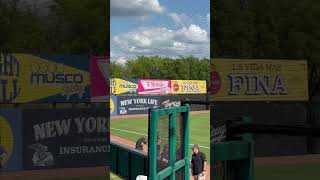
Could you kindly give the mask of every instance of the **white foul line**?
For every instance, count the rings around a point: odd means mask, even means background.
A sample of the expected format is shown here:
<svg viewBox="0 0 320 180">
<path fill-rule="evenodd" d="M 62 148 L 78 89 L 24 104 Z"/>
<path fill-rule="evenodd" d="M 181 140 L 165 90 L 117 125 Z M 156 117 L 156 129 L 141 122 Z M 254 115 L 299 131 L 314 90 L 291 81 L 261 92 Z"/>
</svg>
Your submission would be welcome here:
<svg viewBox="0 0 320 180">
<path fill-rule="evenodd" d="M 109 129 L 120 131 L 129 133 L 134 134 L 140 135 L 143 136 L 149 136 L 146 134 L 144 134 L 131 131 L 125 130 L 115 128 L 111 128 Z M 199 145 L 199 147 L 207 149 L 209 149 L 209 147 L 205 146 L 203 146 Z M 169 139 L 162 138 L 162 139 L 167 140 Z M 190 144 L 191 147 L 193 144 Z"/>
</svg>

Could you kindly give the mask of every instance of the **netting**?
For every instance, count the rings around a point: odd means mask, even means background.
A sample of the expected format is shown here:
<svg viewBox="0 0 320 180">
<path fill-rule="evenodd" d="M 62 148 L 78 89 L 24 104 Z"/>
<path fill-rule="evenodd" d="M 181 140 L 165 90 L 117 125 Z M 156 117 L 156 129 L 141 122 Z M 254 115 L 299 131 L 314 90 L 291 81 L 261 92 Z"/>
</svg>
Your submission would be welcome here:
<svg viewBox="0 0 320 180">
<path fill-rule="evenodd" d="M 182 116 L 179 112 L 178 114 L 176 114 L 176 132 L 176 162 L 184 158 L 184 134 L 185 130 L 184 126 L 184 121 L 182 120 Z"/>
<path fill-rule="evenodd" d="M 224 161 L 220 161 L 213 163 L 214 164 L 210 167 L 211 169 L 210 168 L 211 175 L 210 173 L 211 180 L 226 180 L 226 162 Z"/>
<path fill-rule="evenodd" d="M 170 146 L 169 141 L 169 116 L 161 116 L 159 120 L 158 120 L 157 139 L 157 172 L 159 172 L 163 170 L 169 166 L 169 162 L 170 158 L 169 153 Z"/>
<path fill-rule="evenodd" d="M 175 162 L 179 161 L 180 160 L 184 159 L 184 146 L 185 128 L 185 120 L 184 122 L 181 113 L 177 113 L 176 116 L 176 153 L 176 158 Z M 185 168 L 182 168 L 177 171 L 176 170 L 176 175 L 175 179 L 177 180 L 181 180 L 185 179 L 184 175 Z"/>
<path fill-rule="evenodd" d="M 175 128 L 170 128 L 170 116 L 161 116 L 158 122 L 157 137 L 157 173 L 161 172 L 163 170 L 168 167 L 169 167 L 169 162 L 171 158 L 175 158 L 175 162 L 177 162 L 183 159 L 184 159 L 184 141 L 185 133 L 184 128 L 185 130 L 185 125 L 182 117 L 180 113 L 176 114 L 176 121 Z M 170 157 L 170 148 L 174 148 L 170 146 L 170 134 L 172 134 L 175 132 L 176 136 L 175 149 L 175 157 Z M 186 179 L 184 177 L 185 168 L 182 168 L 177 171 L 176 170 L 176 175 L 175 179 L 180 180 Z M 169 179 L 169 176 L 168 178 L 165 179 Z"/>
<path fill-rule="evenodd" d="M 226 180 L 227 178 L 227 162 L 225 161 L 214 161 L 216 162 L 211 162 L 210 171 L 211 174 L 210 177 L 211 180 Z M 210 130 L 211 129 L 210 141 L 213 145 L 214 144 L 220 143 L 226 140 L 226 126 L 221 123 L 212 122 Z"/>
</svg>

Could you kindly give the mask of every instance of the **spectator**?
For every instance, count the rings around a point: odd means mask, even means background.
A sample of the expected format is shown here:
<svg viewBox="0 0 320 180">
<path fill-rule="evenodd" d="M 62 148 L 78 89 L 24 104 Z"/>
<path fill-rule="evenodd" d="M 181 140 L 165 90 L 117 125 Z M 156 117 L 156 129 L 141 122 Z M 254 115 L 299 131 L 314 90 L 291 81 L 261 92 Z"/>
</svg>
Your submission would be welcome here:
<svg viewBox="0 0 320 180">
<path fill-rule="evenodd" d="M 196 144 L 192 146 L 193 154 L 191 160 L 191 171 L 194 178 L 194 180 L 205 180 L 206 174 L 206 157 L 204 153 L 200 152 L 200 150 L 199 145 Z"/>
</svg>

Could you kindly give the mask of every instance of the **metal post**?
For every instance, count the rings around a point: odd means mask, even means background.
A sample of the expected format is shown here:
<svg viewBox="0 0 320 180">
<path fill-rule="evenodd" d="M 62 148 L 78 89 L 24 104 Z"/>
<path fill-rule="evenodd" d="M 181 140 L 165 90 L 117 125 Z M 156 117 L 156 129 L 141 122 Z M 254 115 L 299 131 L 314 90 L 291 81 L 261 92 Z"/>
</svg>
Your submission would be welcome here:
<svg viewBox="0 0 320 180">
<path fill-rule="evenodd" d="M 175 165 L 176 153 L 175 154 L 176 148 L 175 149 L 176 145 L 176 113 L 169 115 L 169 141 L 170 147 L 169 166 L 171 166 L 174 170 Z M 175 180 L 175 171 L 173 170 L 172 174 L 170 176 L 170 180 Z"/>
<path fill-rule="evenodd" d="M 188 108 L 188 111 L 185 113 L 184 114 L 185 129 L 184 148 L 185 166 L 185 180 L 189 180 L 190 178 L 190 157 L 189 150 L 190 134 L 190 130 L 189 132 L 190 126 L 190 111 L 189 113 L 190 108 L 189 104 L 184 105 Z"/>
<path fill-rule="evenodd" d="M 159 118 L 158 114 L 156 111 L 152 111 L 151 113 L 150 126 L 150 135 L 149 140 L 151 141 L 147 143 L 149 143 L 149 169 L 150 167 L 149 178 L 151 180 L 156 180 L 157 178 L 157 150 L 156 146 L 157 142 L 157 126 Z"/>
</svg>

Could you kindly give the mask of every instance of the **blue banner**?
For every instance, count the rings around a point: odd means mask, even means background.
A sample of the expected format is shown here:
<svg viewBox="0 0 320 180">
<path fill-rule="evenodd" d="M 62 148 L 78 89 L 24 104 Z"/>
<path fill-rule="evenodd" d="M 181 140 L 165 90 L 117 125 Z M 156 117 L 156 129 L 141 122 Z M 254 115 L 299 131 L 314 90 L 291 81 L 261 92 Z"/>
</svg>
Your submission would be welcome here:
<svg viewBox="0 0 320 180">
<path fill-rule="evenodd" d="M 117 96 L 111 96 L 110 101 L 110 115 L 112 116 L 117 115 L 118 107 Z"/>
<path fill-rule="evenodd" d="M 4 171 L 17 170 L 21 170 L 22 168 L 22 131 L 21 112 L 20 110 L 12 109 L 3 109 L 1 110 L 0 111 L 0 161 L 2 168 L 1 170 Z"/>
<path fill-rule="evenodd" d="M 104 108 L 78 108 L 76 109 L 27 109 L 23 110 L 23 114 L 24 122 L 29 122 L 24 124 L 23 147 L 23 167 L 27 170 L 40 169 L 63 168 L 98 167 L 96 166 L 109 166 L 110 139 L 109 118 L 109 112 Z"/>
</svg>

